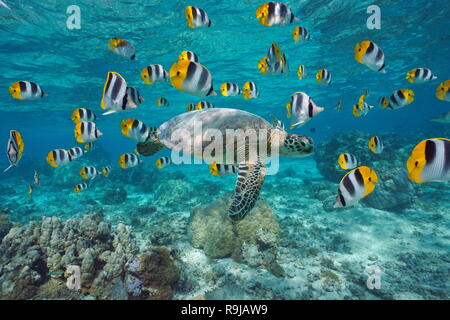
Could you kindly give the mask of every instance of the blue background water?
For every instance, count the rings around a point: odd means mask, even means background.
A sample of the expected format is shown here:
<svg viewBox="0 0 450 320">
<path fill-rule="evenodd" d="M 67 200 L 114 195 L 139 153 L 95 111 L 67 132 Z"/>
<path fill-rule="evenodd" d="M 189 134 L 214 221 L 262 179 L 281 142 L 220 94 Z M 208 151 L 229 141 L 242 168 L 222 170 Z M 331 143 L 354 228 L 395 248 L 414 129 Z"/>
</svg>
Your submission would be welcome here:
<svg viewBox="0 0 450 320">
<path fill-rule="evenodd" d="M 415 67 L 428 67 L 443 81 L 449 78 L 450 9 L 447 1 L 415 1 L 407 2 L 389 1 L 375 1 L 381 8 L 381 30 L 370 30 L 366 28 L 367 8 L 374 1 L 285 1 L 300 18 L 299 24 L 309 29 L 312 38 L 310 42 L 294 43 L 291 34 L 293 27 L 269 28 L 261 26 L 253 16 L 261 1 L 193 1 L 188 3 L 205 9 L 213 21 L 214 27 L 202 30 L 192 30 L 186 27 L 184 16 L 185 1 L 94 1 L 5 1 L 11 10 L 0 7 L 1 36 L 0 57 L 1 63 L 0 118 L 0 137 L 6 140 L 10 129 L 15 128 L 21 131 L 26 142 L 25 156 L 43 160 L 49 150 L 59 147 L 68 148 L 74 146 L 73 129 L 70 114 L 75 107 L 88 107 L 100 114 L 99 104 L 106 73 L 111 70 L 121 73 L 130 85 L 137 87 L 146 100 L 140 109 L 99 119 L 98 126 L 106 134 L 98 141 L 115 156 L 130 150 L 135 144 L 120 134 L 117 128 L 122 118 L 133 117 L 155 126 L 184 111 L 187 104 L 201 100 L 174 89 L 168 82 L 147 86 L 139 79 L 142 67 L 155 63 L 163 64 L 168 71 L 182 50 L 193 50 L 213 74 L 215 90 L 225 81 L 242 84 L 246 81 L 255 81 L 262 93 L 259 99 L 246 101 L 240 97 L 214 97 L 207 99 L 219 107 L 241 108 L 268 118 L 272 113 L 285 120 L 285 105 L 292 93 L 298 91 L 307 92 L 326 111 L 302 128 L 294 131 L 308 133 L 313 126 L 317 131 L 311 135 L 317 142 L 350 129 L 364 130 L 371 133 L 417 131 L 427 125 L 430 117 L 448 110 L 448 103 L 435 99 L 434 90 L 439 80 L 420 85 L 411 85 L 404 79 L 406 72 Z M 368 102 L 377 105 L 379 96 L 391 94 L 397 88 L 412 88 L 416 93 L 415 103 L 408 107 L 394 112 L 374 110 L 364 119 L 352 117 L 351 107 L 364 89 L 369 89 L 371 95 Z M 376 74 L 353 59 L 354 44 L 366 38 L 378 43 L 385 53 L 387 74 Z M 285 53 L 291 69 L 290 77 L 261 75 L 256 71 L 256 64 L 275 40 Z M 49 96 L 41 101 L 20 101 L 10 98 L 7 89 L 10 84 L 20 79 L 38 82 Z M 111 53 L 107 48 L 107 40 L 112 37 L 122 37 L 136 46 L 138 61 L 130 61 Z M 81 8 L 81 30 L 68 30 L 66 26 L 66 8 L 75 3 Z M 320 68 L 326 68 L 332 73 L 333 83 L 327 87 L 318 86 L 314 75 Z M 306 65 L 308 76 L 303 82 L 297 79 L 295 72 L 299 64 Z M 172 105 L 168 108 L 156 108 L 155 99 L 160 96 L 167 97 Z M 341 98 L 343 102 L 343 111 L 337 114 L 334 107 Z"/>
</svg>

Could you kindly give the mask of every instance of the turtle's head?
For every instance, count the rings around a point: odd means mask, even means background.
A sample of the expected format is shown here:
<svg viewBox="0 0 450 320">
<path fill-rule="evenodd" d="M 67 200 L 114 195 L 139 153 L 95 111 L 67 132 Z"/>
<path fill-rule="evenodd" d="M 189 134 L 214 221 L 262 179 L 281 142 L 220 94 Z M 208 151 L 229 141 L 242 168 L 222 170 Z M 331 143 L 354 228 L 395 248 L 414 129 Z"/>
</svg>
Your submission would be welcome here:
<svg viewBox="0 0 450 320">
<path fill-rule="evenodd" d="M 280 149 L 280 154 L 284 156 L 293 157 L 304 157 L 309 155 L 314 152 L 314 145 L 313 141 L 310 137 L 294 134 L 286 134 L 282 145 Z"/>
</svg>

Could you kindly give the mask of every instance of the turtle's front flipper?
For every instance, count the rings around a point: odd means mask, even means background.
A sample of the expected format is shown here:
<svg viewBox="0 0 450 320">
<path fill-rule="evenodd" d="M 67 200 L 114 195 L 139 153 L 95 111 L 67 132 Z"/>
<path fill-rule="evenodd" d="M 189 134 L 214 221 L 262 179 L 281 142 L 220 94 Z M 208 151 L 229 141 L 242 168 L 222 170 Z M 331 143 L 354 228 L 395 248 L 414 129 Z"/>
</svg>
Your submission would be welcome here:
<svg viewBox="0 0 450 320">
<path fill-rule="evenodd" d="M 139 142 L 136 147 L 136 153 L 143 156 L 151 156 L 155 154 L 166 147 L 166 146 L 157 140 L 155 141 L 143 142 Z"/>
<path fill-rule="evenodd" d="M 241 164 L 239 168 L 236 186 L 233 201 L 228 211 L 229 217 L 233 220 L 242 220 L 254 206 L 258 197 L 263 184 L 266 171 L 266 168 L 264 162 L 259 161 L 254 164 Z"/>
</svg>

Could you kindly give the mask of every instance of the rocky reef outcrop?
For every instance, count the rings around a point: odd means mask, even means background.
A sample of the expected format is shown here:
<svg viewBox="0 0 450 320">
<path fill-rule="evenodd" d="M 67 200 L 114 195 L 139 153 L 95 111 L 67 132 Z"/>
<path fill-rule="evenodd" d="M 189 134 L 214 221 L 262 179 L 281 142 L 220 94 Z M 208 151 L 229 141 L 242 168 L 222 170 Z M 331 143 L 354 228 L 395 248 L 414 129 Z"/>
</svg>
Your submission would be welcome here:
<svg viewBox="0 0 450 320">
<path fill-rule="evenodd" d="M 126 288 L 130 299 L 149 300 L 167 300 L 173 298 L 172 287 L 180 277 L 180 270 L 175 263 L 168 249 L 163 247 L 152 247 L 128 262 L 126 266 Z"/>
<path fill-rule="evenodd" d="M 56 217 L 44 217 L 41 221 L 11 228 L 0 244 L 0 299 L 29 299 L 35 297 L 43 284 L 50 287 L 47 281 L 66 282 L 66 278 L 70 276 L 67 272 L 69 266 L 75 266 L 79 268 L 80 272 L 81 292 L 100 299 L 118 299 L 127 298 L 126 293 L 122 289 L 126 262 L 135 256 L 137 249 L 130 227 L 120 224 L 115 229 L 97 214 L 86 215 L 79 219 L 71 219 L 64 221 Z M 57 284 L 54 288 L 61 288 Z"/>
<path fill-rule="evenodd" d="M 280 228 L 276 217 L 273 213 L 267 201 L 260 199 L 256 204 L 254 209 L 243 219 L 237 222 L 232 222 L 226 214 L 230 204 L 231 198 L 226 195 L 223 198 L 206 205 L 195 207 L 192 211 L 188 228 L 188 236 L 193 247 L 203 249 L 206 255 L 212 258 L 221 258 L 231 256 L 235 261 L 246 264 L 253 267 L 263 267 L 275 274 L 282 276 L 283 271 L 277 262 L 277 248 L 280 236 Z"/>
</svg>

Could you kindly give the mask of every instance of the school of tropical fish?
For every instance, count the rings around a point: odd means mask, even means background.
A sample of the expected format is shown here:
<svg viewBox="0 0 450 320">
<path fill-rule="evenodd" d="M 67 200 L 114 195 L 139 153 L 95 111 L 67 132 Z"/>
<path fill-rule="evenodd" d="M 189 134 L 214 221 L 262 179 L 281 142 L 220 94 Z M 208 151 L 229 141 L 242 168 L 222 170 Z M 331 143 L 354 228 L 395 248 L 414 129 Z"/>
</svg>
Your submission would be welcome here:
<svg viewBox="0 0 450 320">
<path fill-rule="evenodd" d="M 192 51 L 173 52 L 177 58 L 167 70 L 162 64 L 151 64 L 142 69 L 139 76 L 146 85 L 170 85 L 186 94 L 186 100 L 193 96 L 205 99 L 197 103 L 186 101 L 185 113 L 207 112 L 218 108 L 206 99 L 219 94 L 225 98 L 240 96 L 244 99 L 258 99 L 262 93 L 253 79 L 242 79 L 243 85 L 226 81 L 216 88 L 213 79 L 214 71 L 201 63 L 202 58 Z M 74 146 L 68 149 L 55 148 L 49 151 L 45 161 L 52 167 L 60 167 L 78 159 L 95 148 L 95 142 L 104 135 L 97 125 L 98 112 L 105 116 L 122 112 L 131 113 L 146 101 L 135 87 L 130 86 L 122 75 L 112 70 L 106 73 L 99 110 L 78 107 L 72 111 L 71 119 L 74 123 Z M 450 138 L 439 137 L 417 142 L 405 165 L 410 180 L 417 183 L 450 181 Z M 374 191 L 379 180 L 376 171 L 369 163 L 362 163 L 352 154 L 352 150 L 348 150 L 336 159 L 340 168 L 346 171 L 338 186 L 335 207 L 350 207 Z M 121 155 L 118 160 L 119 168 L 126 169 L 142 165 L 142 156 L 152 155 L 165 147 L 155 143 L 163 129 L 149 126 L 139 119 L 126 118 L 117 125 L 117 133 L 136 141 L 137 145 L 135 150 Z M 270 32 L 270 27 L 291 28 L 285 35 L 304 45 L 314 41 L 314 31 L 296 24 L 300 21 L 286 4 L 279 2 L 267 2 L 258 7 L 255 14 L 256 20 Z M 335 110 L 328 110 L 316 104 L 313 97 L 304 92 L 299 91 L 286 98 L 286 117 L 290 120 L 289 129 L 301 127 L 323 112 L 342 112 L 342 100 L 338 101 Z M 397 71 L 389 68 L 389 56 L 385 56 L 382 48 L 383 44 L 363 39 L 354 46 L 354 61 L 381 75 Z M 254 72 L 270 76 L 275 75 L 289 76 L 290 68 L 285 54 L 277 43 L 273 42 L 266 52 L 255 65 Z M 435 98 L 450 102 L 450 80 L 439 79 L 430 68 L 418 66 L 402 76 L 406 85 L 418 85 L 432 81 L 436 82 Z M 10 98 L 30 101 L 44 99 L 53 93 L 44 91 L 46 84 L 40 84 L 27 80 L 19 80 L 9 85 Z M 399 88 L 393 92 L 387 92 L 377 102 L 382 110 L 395 110 L 407 107 L 415 101 L 415 92 L 408 88 Z M 24 138 L 18 129 L 11 129 L 6 150 L 9 166 L 5 171 L 19 165 L 25 150 Z M 99 177 L 107 178 L 113 173 L 112 165 L 103 168 L 83 167 L 79 173 L 81 182 L 72 189 L 76 193 L 81 193 L 92 187 L 93 181 Z M 191 29 L 205 29 L 217 26 L 207 13 L 207 9 L 187 5 L 185 13 L 187 27 Z M 111 37 L 106 46 L 112 53 L 129 60 L 144 59 L 139 54 L 139 49 L 125 39 Z M 352 116 L 365 118 L 374 107 L 375 102 L 370 103 L 370 92 L 366 88 L 351 109 Z M 213 162 L 209 164 L 209 172 L 215 176 L 241 175 L 241 167 L 247 165 Z M 367 152 L 378 154 L 391 147 L 374 134 L 367 143 Z M 332 73 L 324 67 L 313 73 L 319 86 L 333 86 Z M 288 136 L 285 141 L 286 146 L 292 143 L 295 149 L 296 138 L 286 133 L 286 129 L 281 121 L 273 119 L 274 127 Z M 170 97 L 159 96 L 152 104 L 161 108 L 171 108 Z M 158 158 L 155 165 L 159 170 L 173 165 L 169 156 Z M 34 189 L 40 186 L 39 172 L 35 171 L 28 193 L 31 197 Z M 296 68 L 299 82 L 311 73 L 303 64 Z M 430 120 L 441 123 L 450 123 L 450 114 L 446 113 Z M 251 208 L 255 203 L 249 203 L 247 208 Z"/>
</svg>

